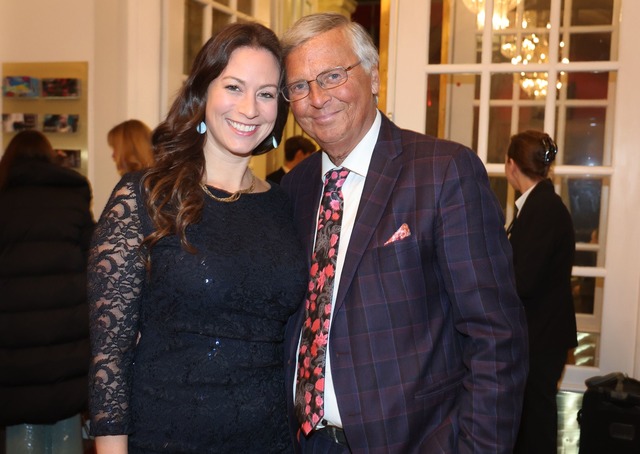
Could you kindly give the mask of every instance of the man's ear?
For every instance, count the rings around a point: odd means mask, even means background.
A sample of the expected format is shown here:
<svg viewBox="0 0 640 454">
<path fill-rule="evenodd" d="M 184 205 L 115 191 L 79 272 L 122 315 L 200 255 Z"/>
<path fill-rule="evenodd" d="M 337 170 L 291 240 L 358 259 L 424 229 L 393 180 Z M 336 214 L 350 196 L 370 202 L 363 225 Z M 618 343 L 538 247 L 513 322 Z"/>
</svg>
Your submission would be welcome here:
<svg viewBox="0 0 640 454">
<path fill-rule="evenodd" d="M 370 73 L 371 81 L 371 86 L 372 94 L 376 96 L 379 95 L 380 85 L 379 70 L 377 66 L 371 69 L 371 75 Z"/>
</svg>

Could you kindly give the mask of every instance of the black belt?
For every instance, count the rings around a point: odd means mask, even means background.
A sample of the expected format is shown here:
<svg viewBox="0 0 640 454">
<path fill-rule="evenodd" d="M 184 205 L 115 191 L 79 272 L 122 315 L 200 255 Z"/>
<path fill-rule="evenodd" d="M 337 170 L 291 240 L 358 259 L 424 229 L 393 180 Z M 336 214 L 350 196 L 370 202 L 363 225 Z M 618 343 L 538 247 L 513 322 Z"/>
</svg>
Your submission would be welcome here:
<svg viewBox="0 0 640 454">
<path fill-rule="evenodd" d="M 318 429 L 314 431 L 319 435 L 327 437 L 336 443 L 348 448 L 349 446 L 343 429 L 338 427 L 332 426 L 325 426 L 325 427 Z"/>
</svg>

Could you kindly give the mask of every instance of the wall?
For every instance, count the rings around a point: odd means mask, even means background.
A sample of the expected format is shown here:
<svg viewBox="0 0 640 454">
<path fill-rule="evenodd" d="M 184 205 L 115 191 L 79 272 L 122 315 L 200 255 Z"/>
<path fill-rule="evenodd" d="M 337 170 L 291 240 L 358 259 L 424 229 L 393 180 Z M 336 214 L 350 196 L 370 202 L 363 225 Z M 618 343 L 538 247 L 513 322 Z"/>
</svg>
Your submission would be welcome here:
<svg viewBox="0 0 640 454">
<path fill-rule="evenodd" d="M 83 0 L 52 1 L 48 0 L 1 0 L 0 5 L 0 63 L 49 62 L 89 62 L 89 80 L 88 87 L 82 87 L 83 91 L 87 88 L 90 100 L 93 89 L 92 77 L 94 58 L 94 2 Z M 90 154 L 94 147 L 94 138 L 92 134 L 93 117 L 90 106 L 88 116 L 85 120 L 88 124 L 88 147 Z M 6 147 L 7 143 L 2 143 L 2 151 Z"/>
<path fill-rule="evenodd" d="M 640 237 L 638 227 L 640 223 L 640 211 L 638 207 L 638 195 L 640 191 L 640 158 L 637 150 L 640 139 L 640 116 L 637 109 L 640 104 L 640 91 L 638 87 L 638 75 L 640 71 L 640 54 L 636 46 L 638 23 L 640 16 L 640 3 L 636 0 L 622 0 L 619 59 L 620 65 L 615 116 L 613 178 L 611 188 L 606 264 L 607 272 L 604 300 L 606 305 L 603 314 L 602 348 L 601 353 L 607 371 L 621 370 L 629 374 L 640 378 L 640 277 Z"/>
<path fill-rule="evenodd" d="M 160 44 L 162 9 L 160 0 L 93 0 L 95 23 L 92 33 L 94 37 L 93 89 L 89 109 L 94 113 L 93 132 L 95 141 L 89 164 L 89 176 L 94 188 L 94 214 L 99 215 L 107 201 L 113 187 L 119 179 L 106 139 L 108 131 L 115 125 L 125 120 L 135 118 L 144 122 L 153 129 L 161 119 L 160 98 L 161 61 Z"/>
<path fill-rule="evenodd" d="M 160 34 L 162 15 L 162 0 L 0 0 L 0 62 L 88 62 L 89 76 L 87 91 L 88 99 L 88 176 L 93 188 L 94 202 L 93 210 L 96 217 L 101 213 L 113 187 L 119 178 L 106 139 L 107 132 L 113 125 L 130 118 L 139 118 L 153 128 L 161 116 L 160 107 Z M 7 146 L 1 143 L 2 151 Z"/>
</svg>

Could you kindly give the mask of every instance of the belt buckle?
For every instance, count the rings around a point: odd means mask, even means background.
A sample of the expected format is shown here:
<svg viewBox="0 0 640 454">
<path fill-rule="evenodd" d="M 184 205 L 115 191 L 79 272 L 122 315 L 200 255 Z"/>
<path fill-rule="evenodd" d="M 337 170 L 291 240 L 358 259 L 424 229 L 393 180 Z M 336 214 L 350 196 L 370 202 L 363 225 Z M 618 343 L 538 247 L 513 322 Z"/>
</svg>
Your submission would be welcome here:
<svg viewBox="0 0 640 454">
<path fill-rule="evenodd" d="M 337 428 L 332 426 L 326 426 L 325 428 L 333 441 L 338 444 L 341 444 L 341 442 L 338 438 L 337 432 Z"/>
</svg>

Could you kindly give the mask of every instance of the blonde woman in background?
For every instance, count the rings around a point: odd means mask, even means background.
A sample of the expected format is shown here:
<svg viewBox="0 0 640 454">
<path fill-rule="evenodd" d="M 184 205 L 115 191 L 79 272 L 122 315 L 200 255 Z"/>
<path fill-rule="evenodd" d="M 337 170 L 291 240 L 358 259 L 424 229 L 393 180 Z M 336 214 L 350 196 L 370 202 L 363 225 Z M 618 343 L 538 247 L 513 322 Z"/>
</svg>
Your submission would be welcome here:
<svg viewBox="0 0 640 454">
<path fill-rule="evenodd" d="M 135 119 L 131 119 L 123 122 L 113 127 L 109 132 L 107 138 L 108 144 L 113 150 L 113 159 L 121 176 L 128 172 L 140 170 L 149 167 L 154 161 L 151 140 L 151 129 L 143 122 Z"/>
</svg>

